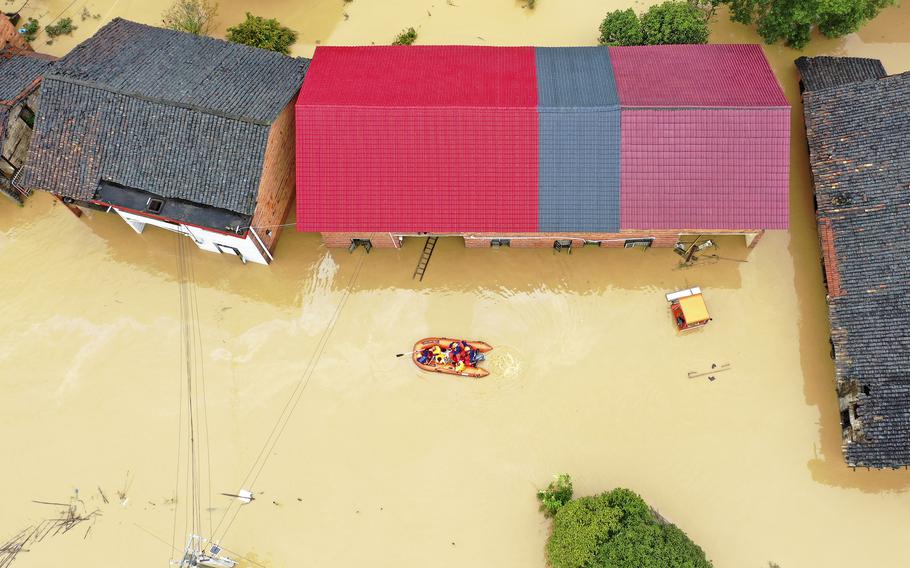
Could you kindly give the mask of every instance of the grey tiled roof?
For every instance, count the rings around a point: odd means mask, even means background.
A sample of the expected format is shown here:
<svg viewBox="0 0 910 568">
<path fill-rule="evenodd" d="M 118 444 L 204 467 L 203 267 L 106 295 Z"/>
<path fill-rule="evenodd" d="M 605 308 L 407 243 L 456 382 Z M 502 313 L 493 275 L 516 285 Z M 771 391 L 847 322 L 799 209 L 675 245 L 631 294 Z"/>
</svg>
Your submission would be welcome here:
<svg viewBox="0 0 910 568">
<path fill-rule="evenodd" d="M 301 86 L 306 61 L 217 39 L 148 26 L 117 18 L 75 48 L 55 65 L 52 75 L 86 83 L 125 94 L 135 94 L 142 97 L 238 118 L 252 122 L 271 123 Z"/>
<path fill-rule="evenodd" d="M 847 463 L 854 466 L 893 467 L 910 465 L 910 198 L 910 88 L 910 73 L 873 79 L 803 93 L 806 123 L 822 244 L 826 252 L 829 292 L 829 309 L 837 378 L 840 389 L 853 391 L 842 403 L 846 407 L 844 452 Z M 812 85 L 834 85 L 842 76 L 838 70 L 835 79 L 814 75 Z M 829 61 L 827 69 L 843 69 Z"/>
<path fill-rule="evenodd" d="M 45 71 L 52 61 L 45 57 L 14 49 L 0 50 L 0 107 L 4 101 L 9 101 L 18 97 L 32 85 Z"/>
<path fill-rule="evenodd" d="M 820 90 L 861 81 L 886 77 L 886 72 L 880 61 L 875 59 L 848 57 L 816 56 L 818 57 L 801 57 L 796 59 L 795 63 L 806 91 Z"/>
<path fill-rule="evenodd" d="M 102 180 L 171 198 L 177 198 L 245 214 L 253 214 L 270 126 L 298 90 L 309 61 L 204 37 L 195 36 L 115 19 L 59 61 L 45 79 L 42 89 L 42 103 L 22 180 L 24 185 L 83 200 L 93 199 Z"/>
</svg>

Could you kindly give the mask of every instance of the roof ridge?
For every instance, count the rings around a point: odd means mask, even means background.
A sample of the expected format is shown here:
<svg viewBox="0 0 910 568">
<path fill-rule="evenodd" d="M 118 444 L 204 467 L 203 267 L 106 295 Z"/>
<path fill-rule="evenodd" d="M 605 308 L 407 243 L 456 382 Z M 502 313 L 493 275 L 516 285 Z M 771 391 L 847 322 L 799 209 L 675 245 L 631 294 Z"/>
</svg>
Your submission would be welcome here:
<svg viewBox="0 0 910 568">
<path fill-rule="evenodd" d="M 235 121 L 264 126 L 270 126 L 272 122 L 259 120 L 246 116 L 238 115 L 196 105 L 145 95 L 141 93 L 113 88 L 99 83 L 77 79 L 64 75 L 52 74 L 45 75 L 45 81 L 57 81 L 61 82 L 129 97 L 157 104 L 195 111 Z"/>
</svg>

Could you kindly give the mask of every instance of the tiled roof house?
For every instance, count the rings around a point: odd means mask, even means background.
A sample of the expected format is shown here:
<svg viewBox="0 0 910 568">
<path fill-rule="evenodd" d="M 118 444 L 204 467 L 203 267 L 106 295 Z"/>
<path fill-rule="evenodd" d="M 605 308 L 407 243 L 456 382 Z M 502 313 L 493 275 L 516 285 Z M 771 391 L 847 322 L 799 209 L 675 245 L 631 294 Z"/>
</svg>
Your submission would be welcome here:
<svg viewBox="0 0 910 568">
<path fill-rule="evenodd" d="M 293 200 L 293 101 L 307 68 L 308 60 L 291 58 L 276 53 L 222 41 L 115 19 L 59 61 L 45 80 L 41 110 L 22 183 L 60 195 L 72 202 L 110 208 L 140 233 L 149 224 L 188 235 L 203 249 L 240 256 L 242 260 L 267 263 Z"/>
<path fill-rule="evenodd" d="M 878 60 L 834 57 L 801 58 L 795 61 L 802 80 L 804 110 L 817 209 L 817 218 L 828 292 L 828 303 L 843 435 L 843 450 L 847 464 L 860 467 L 891 468 L 910 466 L 910 268 L 910 73 L 888 76 Z"/>
<path fill-rule="evenodd" d="M 42 76 L 53 61 L 52 57 L 17 47 L 0 48 L 0 193 L 21 204 L 27 192 L 18 182 L 32 136 L 32 132 L 39 104 L 39 90 Z"/>
<path fill-rule="evenodd" d="M 552 246 L 555 241 L 621 246 L 630 241 L 672 246 L 682 233 L 743 234 L 751 241 L 767 229 L 785 229 L 788 223 L 789 105 L 758 45 L 697 45 L 689 46 L 559 48 L 431 46 L 318 47 L 297 102 L 297 230 L 321 232 L 328 245 L 348 246 L 353 239 L 369 239 L 375 246 L 399 246 L 403 236 L 422 234 L 461 235 L 471 247 L 508 242 L 513 246 Z"/>
</svg>

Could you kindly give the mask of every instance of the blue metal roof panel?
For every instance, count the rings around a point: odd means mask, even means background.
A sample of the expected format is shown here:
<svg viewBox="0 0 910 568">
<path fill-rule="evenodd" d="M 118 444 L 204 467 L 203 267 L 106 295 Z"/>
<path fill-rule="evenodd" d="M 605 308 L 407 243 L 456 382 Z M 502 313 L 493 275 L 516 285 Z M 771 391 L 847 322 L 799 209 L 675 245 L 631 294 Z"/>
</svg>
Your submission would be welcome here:
<svg viewBox="0 0 910 568">
<path fill-rule="evenodd" d="M 538 88 L 538 105 L 544 108 L 609 107 L 617 106 L 619 102 L 610 55 L 610 50 L 603 47 L 562 47 L 560 48 L 535 48 Z"/>
<path fill-rule="evenodd" d="M 539 230 L 543 232 L 619 232 L 620 226 L 620 110 L 616 107 L 611 109 L 539 109 Z"/>
</svg>

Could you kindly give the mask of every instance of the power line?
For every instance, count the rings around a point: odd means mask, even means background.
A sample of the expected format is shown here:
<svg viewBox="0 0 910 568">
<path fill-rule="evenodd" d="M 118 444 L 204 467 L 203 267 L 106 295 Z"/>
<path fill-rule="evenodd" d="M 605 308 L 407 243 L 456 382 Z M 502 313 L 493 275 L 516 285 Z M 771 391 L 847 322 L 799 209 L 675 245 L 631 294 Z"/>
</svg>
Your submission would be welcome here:
<svg viewBox="0 0 910 568">
<path fill-rule="evenodd" d="M 367 255 L 363 255 L 354 271 L 344 292 L 327 326 L 319 340 L 311 358 L 301 377 L 284 406 L 277 420 L 252 466 L 240 486 L 251 492 L 273 450 L 284 431 L 304 392 L 308 385 L 320 358 L 337 323 L 342 310 L 346 303 L 363 267 Z M 212 537 L 213 541 L 218 542 L 219 538 L 224 539 L 234 522 L 240 509 L 239 501 L 233 501 L 225 511 Z M 219 537 L 216 535 L 230 513 L 232 517 Z"/>
</svg>

